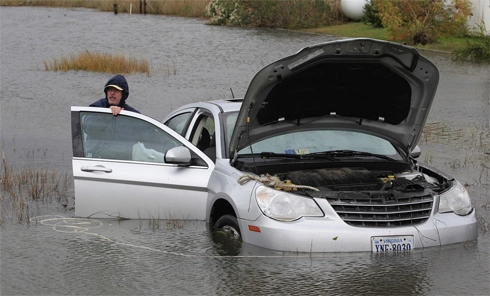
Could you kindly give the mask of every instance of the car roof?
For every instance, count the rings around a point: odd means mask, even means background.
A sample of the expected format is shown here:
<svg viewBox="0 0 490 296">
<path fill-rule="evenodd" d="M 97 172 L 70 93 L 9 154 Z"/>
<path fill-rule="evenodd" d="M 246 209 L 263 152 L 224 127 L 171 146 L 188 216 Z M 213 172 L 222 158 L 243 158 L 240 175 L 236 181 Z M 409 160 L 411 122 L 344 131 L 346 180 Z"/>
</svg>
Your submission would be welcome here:
<svg viewBox="0 0 490 296">
<path fill-rule="evenodd" d="M 226 99 L 206 101 L 190 103 L 179 107 L 172 112 L 166 118 L 173 116 L 177 113 L 183 110 L 191 108 L 205 108 L 214 113 L 220 113 L 235 112 L 239 111 L 243 100 L 242 98 L 235 98 L 231 99 Z"/>
</svg>

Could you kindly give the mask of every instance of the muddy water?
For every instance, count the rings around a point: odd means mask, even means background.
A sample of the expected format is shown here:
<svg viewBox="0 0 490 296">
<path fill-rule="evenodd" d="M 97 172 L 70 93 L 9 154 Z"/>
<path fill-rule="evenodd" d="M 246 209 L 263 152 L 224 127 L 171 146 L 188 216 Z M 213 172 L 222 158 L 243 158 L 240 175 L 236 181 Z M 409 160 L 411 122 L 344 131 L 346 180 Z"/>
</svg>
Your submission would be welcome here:
<svg viewBox="0 0 490 296">
<path fill-rule="evenodd" d="M 86 220 L 73 218 L 73 211 L 56 202 L 56 198 L 29 204 L 30 223 L 18 223 L 15 214 L 2 203 L 1 216 L 1 261 L 0 294 L 5 295 L 166 295 L 294 294 L 353 295 L 489 295 L 489 190 L 490 170 L 489 67 L 455 63 L 444 53 L 424 52 L 441 70 L 440 86 L 429 117 L 427 127 L 420 144 L 424 152 L 420 159 L 453 175 L 467 185 L 477 211 L 480 225 L 478 241 L 399 254 L 376 255 L 369 253 L 329 254 L 284 254 L 247 245 L 229 247 L 218 237 L 212 237 L 204 222 Z M 1 29 L 0 50 L 0 116 L 1 148 L 10 164 L 16 167 L 48 168 L 71 174 L 71 143 L 69 109 L 72 105 L 87 105 L 103 96 L 102 89 L 110 74 L 78 71 L 60 72 L 44 71 L 43 62 L 85 50 L 125 54 L 149 59 L 152 67 L 152 75 L 136 74 L 127 75 L 130 86 L 128 103 L 145 114 L 158 119 L 176 107 L 188 102 L 230 97 L 232 90 L 236 97 L 243 96 L 250 80 L 259 69 L 276 59 L 295 52 L 304 46 L 329 40 L 333 37 L 274 30 L 250 30 L 206 26 L 201 20 L 161 16 L 117 15 L 82 9 L 22 8 L 1 7 L 0 12 Z"/>
</svg>

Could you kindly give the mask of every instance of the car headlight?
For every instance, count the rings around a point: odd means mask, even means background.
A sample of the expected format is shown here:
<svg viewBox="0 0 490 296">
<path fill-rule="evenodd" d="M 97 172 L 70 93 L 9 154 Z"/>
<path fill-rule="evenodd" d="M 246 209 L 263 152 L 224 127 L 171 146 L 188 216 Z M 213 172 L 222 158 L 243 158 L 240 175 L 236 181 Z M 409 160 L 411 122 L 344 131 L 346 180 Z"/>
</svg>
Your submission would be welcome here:
<svg viewBox="0 0 490 296">
<path fill-rule="evenodd" d="M 286 191 L 275 190 L 264 186 L 260 186 L 256 189 L 255 196 L 256 200 L 259 207 L 264 214 L 265 215 L 273 219 L 284 221 L 293 221 L 305 216 L 313 216 L 322 217 L 324 214 L 317 204 L 313 199 L 285 192 Z"/>
<path fill-rule="evenodd" d="M 466 189 L 462 184 L 455 180 L 455 185 L 453 186 L 447 191 L 440 195 L 439 208 L 438 213 L 453 212 L 458 215 L 466 215 L 470 213 L 473 209 L 469 195 Z"/>
</svg>

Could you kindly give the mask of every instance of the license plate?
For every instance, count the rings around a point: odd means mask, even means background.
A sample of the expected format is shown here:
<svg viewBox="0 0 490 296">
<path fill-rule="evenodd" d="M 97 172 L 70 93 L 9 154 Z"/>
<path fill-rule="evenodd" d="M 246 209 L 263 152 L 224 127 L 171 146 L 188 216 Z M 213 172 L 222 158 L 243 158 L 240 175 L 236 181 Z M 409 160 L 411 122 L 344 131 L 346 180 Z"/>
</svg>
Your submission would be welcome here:
<svg viewBox="0 0 490 296">
<path fill-rule="evenodd" d="M 378 253 L 383 252 L 398 252 L 411 251 L 413 248 L 413 236 L 387 236 L 381 237 L 372 237 L 371 242 L 372 252 Z"/>
</svg>

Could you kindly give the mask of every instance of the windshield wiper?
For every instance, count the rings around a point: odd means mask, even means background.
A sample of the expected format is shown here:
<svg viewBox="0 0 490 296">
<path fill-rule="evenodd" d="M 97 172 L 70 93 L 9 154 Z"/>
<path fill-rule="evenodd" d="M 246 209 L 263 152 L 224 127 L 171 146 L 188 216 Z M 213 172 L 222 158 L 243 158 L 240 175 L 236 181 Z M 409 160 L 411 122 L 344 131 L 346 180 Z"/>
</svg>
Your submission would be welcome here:
<svg viewBox="0 0 490 296">
<path fill-rule="evenodd" d="M 396 161 L 396 160 L 387 156 L 379 154 L 375 154 L 367 152 L 356 151 L 352 150 L 335 150 L 333 151 L 326 151 L 313 153 L 301 154 L 278 153 L 272 152 L 263 152 L 256 154 L 243 154 L 238 157 L 249 157 L 258 156 L 263 159 L 281 158 L 300 159 L 306 160 L 309 159 L 326 159 L 332 161 L 339 161 L 338 158 L 347 157 L 373 157 L 390 161 Z"/>
<path fill-rule="evenodd" d="M 270 152 L 262 152 L 259 154 L 261 158 L 290 158 L 299 159 L 304 155 L 296 154 L 278 153 Z"/>
<path fill-rule="evenodd" d="M 336 158 L 329 154 L 317 153 L 296 154 L 282 153 L 267 152 L 263 152 L 259 154 L 261 158 L 283 158 L 300 159 L 305 160 L 318 159 L 323 158 L 321 159 L 326 159 L 332 161 L 338 161 Z"/>
<path fill-rule="evenodd" d="M 385 155 L 377 154 L 366 152 L 350 150 L 335 150 L 331 151 L 326 151 L 308 154 L 310 156 L 314 156 L 319 155 L 317 156 L 323 157 L 327 156 L 336 158 L 341 157 L 374 157 L 390 161 L 396 161 L 396 160 L 392 158 Z"/>
</svg>

